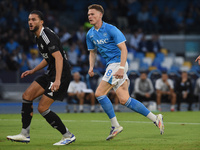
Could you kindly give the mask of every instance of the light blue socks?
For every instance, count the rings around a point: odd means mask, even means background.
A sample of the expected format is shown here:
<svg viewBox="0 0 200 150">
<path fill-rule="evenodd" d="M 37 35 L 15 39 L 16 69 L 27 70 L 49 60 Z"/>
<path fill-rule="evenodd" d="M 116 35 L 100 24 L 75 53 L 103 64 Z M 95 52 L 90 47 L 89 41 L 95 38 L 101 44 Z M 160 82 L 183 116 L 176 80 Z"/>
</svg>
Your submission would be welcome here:
<svg viewBox="0 0 200 150">
<path fill-rule="evenodd" d="M 137 100 L 136 100 L 132 98 L 130 96 L 128 100 L 125 104 L 125 106 L 133 110 L 134 111 L 143 115 L 146 117 L 150 112 L 142 103 Z"/>
<path fill-rule="evenodd" d="M 110 119 L 114 117 L 115 117 L 115 115 L 114 111 L 113 106 L 109 98 L 105 95 L 97 97 L 96 97 L 99 102 L 101 105 L 106 114 L 108 115 Z"/>
</svg>

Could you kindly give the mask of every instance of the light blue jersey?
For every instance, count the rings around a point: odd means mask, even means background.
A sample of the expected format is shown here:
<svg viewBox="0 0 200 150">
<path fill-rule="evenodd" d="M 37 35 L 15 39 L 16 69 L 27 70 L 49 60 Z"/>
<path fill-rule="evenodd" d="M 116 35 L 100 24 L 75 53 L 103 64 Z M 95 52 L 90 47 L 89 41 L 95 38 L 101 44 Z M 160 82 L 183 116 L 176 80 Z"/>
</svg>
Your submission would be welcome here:
<svg viewBox="0 0 200 150">
<path fill-rule="evenodd" d="M 121 62 L 121 51 L 118 47 L 117 44 L 119 44 L 126 41 L 126 39 L 122 32 L 119 29 L 112 25 L 104 22 L 103 23 L 100 29 L 99 30 L 95 30 L 95 28 L 93 27 L 89 30 L 87 34 L 86 39 L 88 50 L 94 50 L 95 48 L 96 47 L 98 51 L 105 60 L 107 65 L 111 63 Z"/>
</svg>

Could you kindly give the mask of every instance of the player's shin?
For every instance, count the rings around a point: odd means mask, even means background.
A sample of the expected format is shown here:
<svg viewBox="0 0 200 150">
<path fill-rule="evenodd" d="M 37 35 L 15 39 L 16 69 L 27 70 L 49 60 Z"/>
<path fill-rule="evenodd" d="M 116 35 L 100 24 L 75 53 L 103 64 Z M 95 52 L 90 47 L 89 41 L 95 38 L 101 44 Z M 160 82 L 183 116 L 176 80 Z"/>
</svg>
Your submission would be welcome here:
<svg viewBox="0 0 200 150">
<path fill-rule="evenodd" d="M 56 129 L 64 136 L 71 136 L 71 134 L 65 126 L 59 117 L 60 116 L 57 116 L 54 112 L 49 109 L 47 110 L 42 113 L 41 114 L 52 127 Z"/>
<path fill-rule="evenodd" d="M 111 102 L 109 98 L 105 95 L 97 97 L 97 99 L 101 105 L 103 109 L 110 119 L 111 121 L 111 125 L 114 127 L 120 126 L 116 118 L 112 103 Z"/>
<path fill-rule="evenodd" d="M 142 103 L 137 100 L 130 97 L 129 98 L 125 104 L 125 106 L 133 110 L 134 111 L 143 115 L 146 117 L 150 112 Z"/>
<path fill-rule="evenodd" d="M 22 108 L 21 112 L 22 120 L 22 129 L 21 134 L 26 135 L 24 136 L 29 136 L 30 132 L 30 126 L 33 114 L 33 105 L 32 101 L 24 100 L 22 102 Z"/>
</svg>

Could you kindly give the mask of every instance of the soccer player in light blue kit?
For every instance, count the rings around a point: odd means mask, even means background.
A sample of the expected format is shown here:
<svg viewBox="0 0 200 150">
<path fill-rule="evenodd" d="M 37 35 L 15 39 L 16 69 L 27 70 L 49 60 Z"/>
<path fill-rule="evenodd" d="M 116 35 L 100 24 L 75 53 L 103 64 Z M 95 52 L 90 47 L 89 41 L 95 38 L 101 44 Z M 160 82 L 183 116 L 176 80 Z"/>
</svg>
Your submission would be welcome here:
<svg viewBox="0 0 200 150">
<path fill-rule="evenodd" d="M 161 135 L 165 132 L 164 131 L 163 116 L 160 114 L 156 115 L 151 112 L 140 102 L 130 97 L 128 90 L 128 82 L 129 80 L 127 74 L 128 69 L 127 58 L 127 49 L 125 43 L 126 40 L 124 36 L 121 31 L 114 26 L 110 24 L 103 22 L 102 19 L 104 13 L 104 9 L 101 5 L 93 4 L 88 7 L 88 17 L 90 24 L 94 25 L 88 32 L 86 37 L 87 47 L 90 52 L 89 57 L 89 65 L 90 65 L 88 73 L 91 77 L 94 76 L 93 68 L 94 68 L 95 61 L 97 50 L 107 62 L 107 66 L 106 71 L 95 93 L 95 95 L 105 112 L 111 120 L 111 131 L 109 135 L 106 140 L 109 140 L 113 138 L 124 129 L 120 126 L 115 115 L 114 110 L 112 104 L 110 100 L 106 95 L 112 88 L 115 90 L 121 104 L 124 105 L 132 110 L 141 114 L 153 121 L 155 125 L 159 127 Z"/>
</svg>

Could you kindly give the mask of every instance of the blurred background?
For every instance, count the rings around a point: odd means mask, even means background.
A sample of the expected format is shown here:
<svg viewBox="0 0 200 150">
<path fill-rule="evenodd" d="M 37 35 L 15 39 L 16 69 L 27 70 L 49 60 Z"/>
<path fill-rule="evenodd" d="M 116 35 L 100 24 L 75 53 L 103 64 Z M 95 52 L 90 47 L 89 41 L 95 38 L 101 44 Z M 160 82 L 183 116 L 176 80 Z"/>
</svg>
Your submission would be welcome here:
<svg viewBox="0 0 200 150">
<path fill-rule="evenodd" d="M 88 30 L 92 26 L 88 23 L 87 14 L 87 7 L 91 4 L 101 4 L 104 8 L 105 12 L 103 20 L 118 27 L 124 34 L 127 40 L 129 71 L 137 75 L 142 70 L 148 71 L 149 76 L 152 71 L 166 71 L 180 77 L 180 72 L 184 70 L 191 74 L 192 79 L 195 87 L 196 79 L 199 79 L 200 67 L 194 62 L 196 57 L 200 54 L 200 0 L 109 0 L 22 0 L 0 0 L 0 89 L 0 102 L 9 102 L 21 100 L 21 94 L 36 77 L 45 71 L 45 69 L 33 75 L 20 79 L 21 73 L 26 70 L 31 69 L 38 65 L 42 59 L 37 47 L 33 40 L 33 34 L 29 32 L 28 25 L 28 16 L 31 11 L 35 9 L 42 11 L 45 16 L 45 25 L 52 29 L 60 38 L 64 49 L 67 53 L 72 68 L 72 72 L 80 72 L 88 86 L 91 86 L 89 81 L 87 81 L 88 61 L 88 53 L 85 41 L 85 36 Z M 105 62 L 99 54 L 95 66 L 95 71 L 99 74 L 103 74 L 105 70 Z"/>
</svg>

